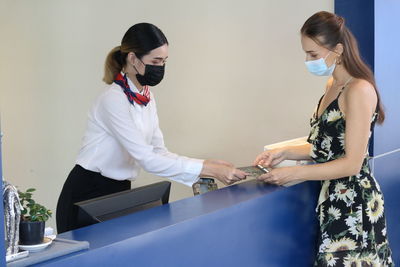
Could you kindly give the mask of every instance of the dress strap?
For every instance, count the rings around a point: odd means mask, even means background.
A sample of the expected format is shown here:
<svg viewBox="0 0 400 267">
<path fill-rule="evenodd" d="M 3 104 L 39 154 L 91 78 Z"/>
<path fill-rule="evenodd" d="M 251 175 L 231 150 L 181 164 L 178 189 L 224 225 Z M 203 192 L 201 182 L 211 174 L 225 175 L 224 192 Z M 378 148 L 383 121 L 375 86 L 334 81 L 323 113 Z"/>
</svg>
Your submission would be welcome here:
<svg viewBox="0 0 400 267">
<path fill-rule="evenodd" d="M 314 116 L 317 120 L 318 116 L 318 113 L 320 108 L 320 104 L 321 104 L 323 97 L 324 99 L 325 94 L 323 95 L 322 95 L 318 102 L 316 109 L 314 113 Z"/>
<path fill-rule="evenodd" d="M 348 84 L 353 78 L 354 77 L 350 77 L 345 83 L 340 90 L 339 94 L 338 94 L 337 98 L 339 98 L 339 97 Z"/>
</svg>

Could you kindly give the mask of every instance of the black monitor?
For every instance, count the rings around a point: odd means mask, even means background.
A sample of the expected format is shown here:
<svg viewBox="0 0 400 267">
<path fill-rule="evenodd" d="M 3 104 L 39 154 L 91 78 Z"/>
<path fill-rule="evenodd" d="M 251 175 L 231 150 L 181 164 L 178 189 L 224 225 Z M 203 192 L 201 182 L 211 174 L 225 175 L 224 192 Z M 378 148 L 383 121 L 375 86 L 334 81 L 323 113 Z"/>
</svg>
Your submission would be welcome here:
<svg viewBox="0 0 400 267">
<path fill-rule="evenodd" d="M 75 203 L 78 208 L 78 215 L 77 222 L 79 227 L 83 227 L 115 218 L 168 203 L 170 191 L 171 183 L 167 181 L 164 181 L 112 194 Z"/>
</svg>

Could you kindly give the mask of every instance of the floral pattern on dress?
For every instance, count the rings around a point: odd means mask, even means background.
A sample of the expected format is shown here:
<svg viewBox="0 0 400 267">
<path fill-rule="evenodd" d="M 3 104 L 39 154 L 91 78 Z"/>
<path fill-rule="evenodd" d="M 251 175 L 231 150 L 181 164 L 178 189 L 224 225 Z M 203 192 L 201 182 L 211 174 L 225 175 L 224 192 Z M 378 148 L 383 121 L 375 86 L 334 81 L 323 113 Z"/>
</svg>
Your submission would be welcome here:
<svg viewBox="0 0 400 267">
<path fill-rule="evenodd" d="M 386 234 L 386 222 L 384 212 L 384 200 L 379 185 L 370 170 L 368 153 L 366 153 L 360 172 L 355 176 L 323 181 L 316 210 L 320 226 L 317 255 L 313 266 L 380 266 L 394 266 L 391 256 L 391 252 Z M 310 155 L 316 163 L 325 163 L 343 157 L 345 153 L 345 117 L 338 105 L 338 96 L 326 109 L 318 119 L 317 114 L 321 99 L 310 121 L 311 127 L 308 141 L 312 146 Z M 371 121 L 371 132 L 378 116 L 375 112 Z"/>
</svg>

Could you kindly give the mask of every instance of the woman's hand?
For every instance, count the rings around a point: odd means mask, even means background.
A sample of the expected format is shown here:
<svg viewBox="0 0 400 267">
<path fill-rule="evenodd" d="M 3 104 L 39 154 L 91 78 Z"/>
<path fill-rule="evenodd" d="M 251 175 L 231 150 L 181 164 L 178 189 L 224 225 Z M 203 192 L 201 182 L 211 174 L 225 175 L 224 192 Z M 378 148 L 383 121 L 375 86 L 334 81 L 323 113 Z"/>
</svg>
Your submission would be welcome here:
<svg viewBox="0 0 400 267">
<path fill-rule="evenodd" d="M 254 165 L 261 165 L 267 167 L 273 167 L 281 162 L 286 159 L 286 152 L 285 148 L 276 148 L 278 149 L 267 150 L 257 156 L 254 162 Z"/>
<path fill-rule="evenodd" d="M 217 179 L 226 185 L 230 185 L 236 182 L 241 180 L 246 179 L 246 173 L 242 171 L 235 168 L 234 167 L 231 163 L 225 161 L 217 160 L 205 160 L 203 164 L 203 168 L 200 174 L 200 176 L 209 177 L 213 177 Z"/>
<path fill-rule="evenodd" d="M 272 184 L 278 185 L 280 186 L 296 180 L 297 180 L 296 176 L 297 172 L 297 166 L 292 166 L 294 167 L 285 167 L 272 169 L 267 173 L 260 176 L 256 179 Z"/>
</svg>

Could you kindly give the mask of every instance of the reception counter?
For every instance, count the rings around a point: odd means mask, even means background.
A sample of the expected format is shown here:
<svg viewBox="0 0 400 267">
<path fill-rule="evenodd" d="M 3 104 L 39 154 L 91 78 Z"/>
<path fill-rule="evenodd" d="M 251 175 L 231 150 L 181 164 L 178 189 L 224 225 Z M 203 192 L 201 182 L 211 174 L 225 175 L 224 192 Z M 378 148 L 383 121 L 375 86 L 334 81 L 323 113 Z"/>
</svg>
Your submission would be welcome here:
<svg viewBox="0 0 400 267">
<path fill-rule="evenodd" d="M 90 249 L 54 259 L 40 264 L 41 266 L 186 266 L 311 266 L 314 257 L 317 222 L 314 211 L 319 187 L 319 182 L 307 182 L 286 188 L 274 186 L 253 180 L 168 204 L 76 230 L 60 234 L 60 238 L 86 241 L 90 242 Z"/>
</svg>

